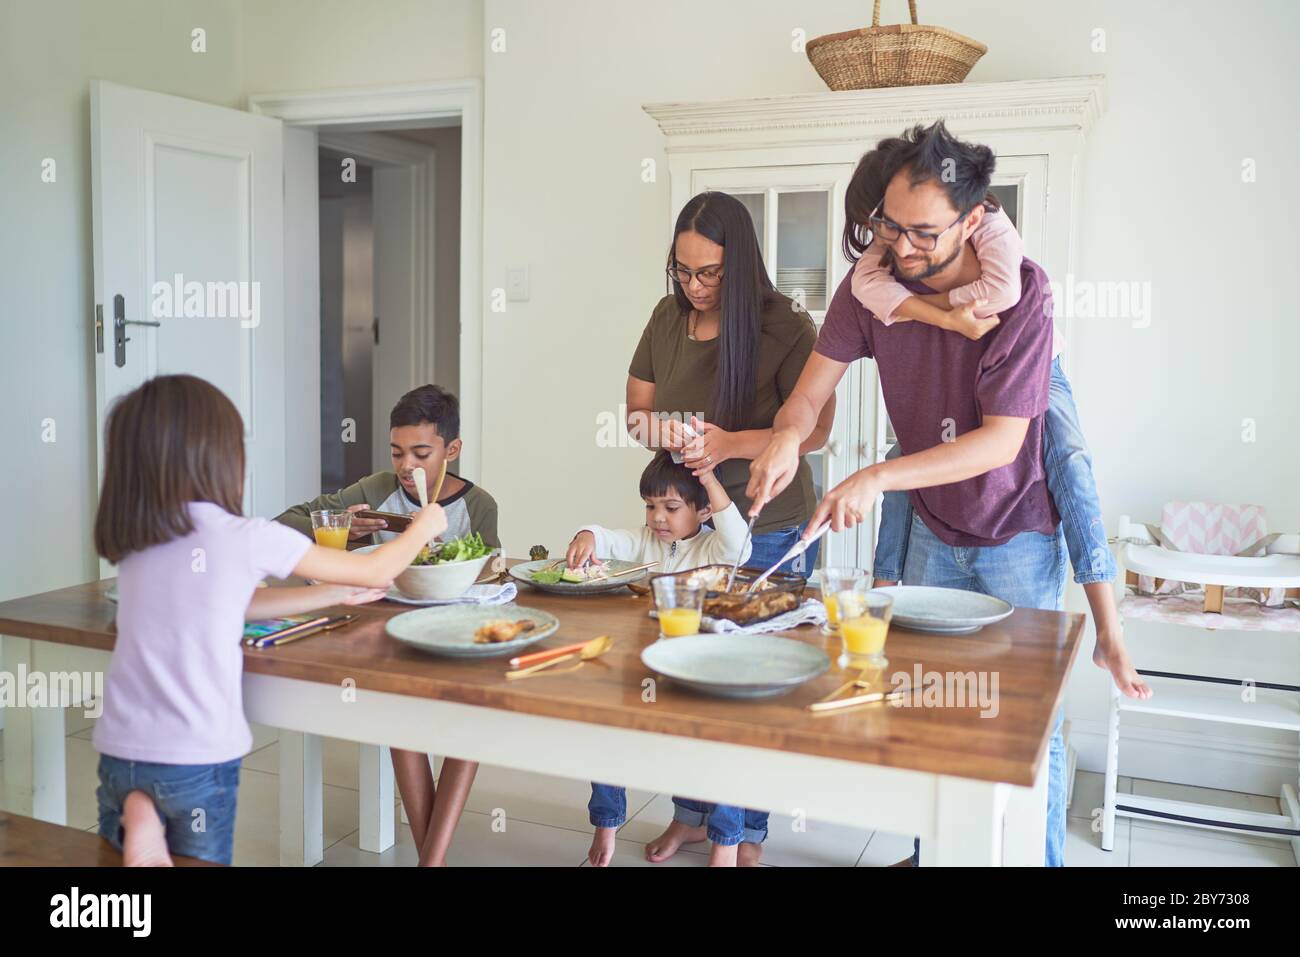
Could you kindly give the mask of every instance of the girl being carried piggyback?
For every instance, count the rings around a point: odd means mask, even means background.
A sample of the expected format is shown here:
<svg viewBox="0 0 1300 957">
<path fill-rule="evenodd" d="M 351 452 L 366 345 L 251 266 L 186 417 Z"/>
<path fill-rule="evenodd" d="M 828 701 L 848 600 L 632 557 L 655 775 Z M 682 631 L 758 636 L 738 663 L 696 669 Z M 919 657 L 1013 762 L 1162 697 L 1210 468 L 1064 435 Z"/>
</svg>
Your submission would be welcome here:
<svg viewBox="0 0 1300 957">
<path fill-rule="evenodd" d="M 1109 671 L 1119 691 L 1131 698 L 1150 699 L 1152 691 L 1134 667 L 1127 652 L 1112 585 L 1118 569 L 1109 548 L 1091 461 L 1070 386 L 1059 359 L 1065 342 L 1055 333 L 1047 409 L 1044 421 L 1043 456 L 1047 485 L 1062 518 L 1063 533 L 1077 582 L 1084 588 L 1093 616 L 1096 633 L 1093 662 Z M 985 204 L 985 214 L 969 240 L 979 259 L 981 278 L 943 293 L 916 295 L 896 280 L 878 242 L 872 243 L 856 262 L 851 283 L 852 295 L 886 326 L 898 321 L 919 321 L 978 340 L 999 324 L 998 314 L 1016 304 L 1021 298 L 1020 273 L 1024 247 L 1013 223 L 990 195 Z M 877 585 L 894 584 L 903 577 L 913 510 L 906 492 L 887 492 L 883 497 L 880 527 L 872 570 Z M 888 457 L 901 454 L 896 445 Z"/>
<path fill-rule="evenodd" d="M 106 423 L 104 481 L 93 534 L 98 555 L 118 565 L 117 639 L 106 681 L 103 712 L 92 737 L 99 757 L 99 833 L 123 852 L 125 864 L 169 866 L 175 853 L 223 864 L 231 863 L 240 761 L 253 742 L 242 704 L 243 622 L 377 600 L 423 546 L 448 526 L 441 507 L 432 504 L 418 513 L 406 533 L 366 555 L 322 547 L 283 524 L 241 516 L 245 473 L 244 428 L 236 407 L 216 387 L 194 376 L 176 375 L 151 379 L 115 403 Z M 299 587 L 257 588 L 262 578 L 292 575 L 336 583 Z"/>
</svg>

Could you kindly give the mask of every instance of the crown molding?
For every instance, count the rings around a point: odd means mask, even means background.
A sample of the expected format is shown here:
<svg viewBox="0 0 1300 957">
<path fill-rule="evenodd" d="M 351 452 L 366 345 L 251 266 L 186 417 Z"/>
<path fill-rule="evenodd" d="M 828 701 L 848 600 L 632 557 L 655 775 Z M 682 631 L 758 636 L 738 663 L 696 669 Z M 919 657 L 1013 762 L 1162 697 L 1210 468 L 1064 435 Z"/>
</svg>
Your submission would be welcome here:
<svg viewBox="0 0 1300 957">
<path fill-rule="evenodd" d="M 459 116 L 467 101 L 479 102 L 482 95 L 482 82 L 477 77 L 440 82 L 383 87 L 280 94 L 258 94 L 247 97 L 250 112 L 278 118 L 291 125 L 383 124 L 388 128 L 409 125 L 430 126 L 429 118 Z"/>
<path fill-rule="evenodd" d="M 1102 112 L 1104 104 L 1104 74 L 1039 80 L 1024 80 L 976 84 L 949 84 L 778 96 L 707 102 L 667 102 L 642 105 L 668 139 L 668 151 L 736 145 L 736 139 L 779 138 L 797 133 L 802 139 L 858 140 L 941 118 L 957 129 L 1020 130 L 1029 129 L 1086 135 Z"/>
</svg>

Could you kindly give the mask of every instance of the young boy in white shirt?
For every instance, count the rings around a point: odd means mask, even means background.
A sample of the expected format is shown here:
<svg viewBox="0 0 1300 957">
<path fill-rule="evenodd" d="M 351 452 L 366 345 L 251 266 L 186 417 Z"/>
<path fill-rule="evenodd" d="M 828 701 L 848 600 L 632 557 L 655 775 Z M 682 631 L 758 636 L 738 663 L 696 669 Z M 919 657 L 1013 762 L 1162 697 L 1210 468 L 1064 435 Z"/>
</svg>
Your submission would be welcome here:
<svg viewBox="0 0 1300 957">
<path fill-rule="evenodd" d="M 566 557 L 568 568 L 581 568 L 589 561 L 612 559 L 642 563 L 658 561 L 657 574 L 711 564 L 735 562 L 738 552 L 742 563 L 748 558 L 751 550 L 747 537 L 747 522 L 710 469 L 696 479 L 688 467 L 674 463 L 669 453 L 663 451 L 654 457 L 641 476 L 640 493 L 645 503 L 646 524 L 635 530 L 609 529 L 595 524 L 582 527 L 568 546 Z M 712 517 L 715 529 L 702 525 Z"/>
<path fill-rule="evenodd" d="M 711 564 L 744 563 L 752 551 L 747 536 L 747 522 L 710 469 L 696 478 L 689 467 L 673 463 L 669 452 L 659 452 L 641 475 L 640 492 L 645 504 L 646 524 L 633 532 L 588 524 L 575 535 L 566 552 L 568 568 L 582 568 L 589 561 L 616 559 L 640 563 L 658 560 L 657 572 L 673 572 Z M 756 864 L 766 832 L 767 813 L 674 797 L 674 820 L 663 835 L 647 844 L 646 857 L 654 863 L 669 859 L 683 843 L 708 839 L 712 842 L 710 865 Z M 608 866 L 614 853 L 616 832 L 626 820 L 626 791 L 621 787 L 593 782 L 588 817 L 595 830 L 588 860 L 594 866 Z M 714 529 L 702 524 L 712 517 Z"/>
</svg>

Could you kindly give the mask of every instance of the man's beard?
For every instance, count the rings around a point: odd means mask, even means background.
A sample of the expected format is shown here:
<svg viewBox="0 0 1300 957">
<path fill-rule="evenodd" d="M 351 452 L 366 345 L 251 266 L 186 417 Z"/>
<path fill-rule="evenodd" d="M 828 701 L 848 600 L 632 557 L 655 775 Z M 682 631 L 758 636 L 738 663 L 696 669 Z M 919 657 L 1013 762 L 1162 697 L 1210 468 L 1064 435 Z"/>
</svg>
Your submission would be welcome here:
<svg viewBox="0 0 1300 957">
<path fill-rule="evenodd" d="M 910 281 L 918 282 L 931 277 L 951 265 L 960 254 L 963 246 L 959 243 L 955 245 L 951 253 L 942 261 L 929 264 L 918 274 L 914 276 L 906 276 L 901 274 L 898 269 L 896 260 L 892 248 L 886 250 L 882 256 L 882 265 L 892 268 L 899 277 Z"/>
</svg>

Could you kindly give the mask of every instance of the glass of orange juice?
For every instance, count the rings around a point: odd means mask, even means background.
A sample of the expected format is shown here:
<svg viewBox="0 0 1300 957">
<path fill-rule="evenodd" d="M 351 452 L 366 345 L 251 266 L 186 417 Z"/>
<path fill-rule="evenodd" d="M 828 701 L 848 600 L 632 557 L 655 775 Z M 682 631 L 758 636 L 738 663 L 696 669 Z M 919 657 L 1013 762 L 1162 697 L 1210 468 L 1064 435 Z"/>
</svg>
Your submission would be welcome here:
<svg viewBox="0 0 1300 957">
<path fill-rule="evenodd" d="M 839 610 L 837 596 L 839 592 L 852 589 L 865 582 L 866 574 L 865 570 L 854 568 L 837 568 L 827 567 L 816 573 L 822 599 L 827 615 L 827 622 L 822 629 L 823 635 L 839 634 Z"/>
<path fill-rule="evenodd" d="M 700 629 L 703 601 L 707 590 L 704 583 L 693 578 L 682 580 L 666 576 L 652 581 L 660 629 L 661 637 L 677 637 L 698 634 Z"/>
<path fill-rule="evenodd" d="M 318 510 L 310 512 L 314 537 L 317 544 L 327 548 L 346 549 L 349 536 L 352 513 L 347 510 Z"/>
<path fill-rule="evenodd" d="M 889 595 L 870 589 L 864 579 L 854 587 L 839 591 L 836 596 L 839 613 L 839 632 L 843 641 L 843 650 L 838 663 L 845 668 L 883 668 L 889 663 L 883 654 L 892 613 L 893 600 Z"/>
</svg>

